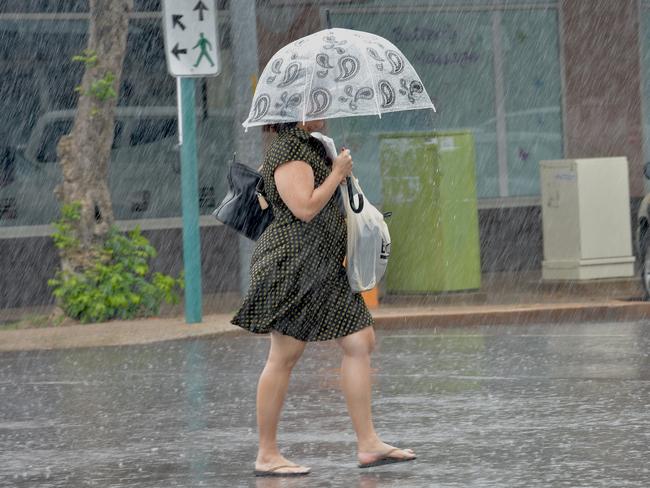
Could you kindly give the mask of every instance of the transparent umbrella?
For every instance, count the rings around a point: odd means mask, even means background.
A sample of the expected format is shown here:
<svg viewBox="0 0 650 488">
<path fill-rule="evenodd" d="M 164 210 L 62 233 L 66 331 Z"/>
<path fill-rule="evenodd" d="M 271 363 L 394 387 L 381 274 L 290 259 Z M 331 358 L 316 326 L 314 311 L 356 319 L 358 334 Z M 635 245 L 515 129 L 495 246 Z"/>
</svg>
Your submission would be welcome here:
<svg viewBox="0 0 650 488">
<path fill-rule="evenodd" d="M 243 124 L 246 128 L 259 125 L 365 115 L 379 115 L 383 113 L 419 109 L 435 109 L 416 71 L 400 50 L 385 38 L 366 32 L 332 27 L 297 40 L 280 49 L 271 59 L 263 71 L 258 83 L 249 115 Z"/>
<path fill-rule="evenodd" d="M 381 117 L 382 113 L 420 109 L 435 109 L 419 77 L 411 64 L 397 47 L 384 38 L 371 33 L 341 28 L 328 28 L 295 41 L 280 49 L 268 62 L 258 82 L 249 115 L 242 125 L 247 129 L 252 126 L 366 115 L 376 115 Z M 358 205 L 352 201 L 353 189 L 348 177 L 348 192 L 352 210 L 358 213 L 364 208 L 361 194 Z"/>
</svg>

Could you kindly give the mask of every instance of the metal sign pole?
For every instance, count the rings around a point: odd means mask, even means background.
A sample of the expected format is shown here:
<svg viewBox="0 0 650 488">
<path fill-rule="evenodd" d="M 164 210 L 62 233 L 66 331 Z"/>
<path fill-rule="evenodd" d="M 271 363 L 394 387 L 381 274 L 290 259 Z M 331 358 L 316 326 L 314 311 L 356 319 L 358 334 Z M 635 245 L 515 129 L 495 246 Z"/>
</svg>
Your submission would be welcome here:
<svg viewBox="0 0 650 488">
<path fill-rule="evenodd" d="M 193 78 L 180 78 L 180 91 L 179 96 L 181 117 L 179 119 L 179 132 L 182 136 L 180 151 L 181 155 L 181 182 L 182 204 L 183 238 L 183 253 L 185 276 L 185 317 L 187 323 L 198 323 L 202 321 L 201 258 L 199 222 L 198 174 L 197 165 L 196 130 L 195 101 L 195 82 Z"/>
<path fill-rule="evenodd" d="M 177 78 L 178 128 L 181 164 L 181 189 L 183 232 L 183 251 L 185 286 L 185 316 L 187 324 L 202 322 L 201 258 L 198 183 L 195 101 L 195 77 L 214 76 L 219 74 L 221 67 L 217 15 L 217 5 L 215 0 L 162 0 L 163 23 L 166 57 L 169 73 Z"/>
</svg>

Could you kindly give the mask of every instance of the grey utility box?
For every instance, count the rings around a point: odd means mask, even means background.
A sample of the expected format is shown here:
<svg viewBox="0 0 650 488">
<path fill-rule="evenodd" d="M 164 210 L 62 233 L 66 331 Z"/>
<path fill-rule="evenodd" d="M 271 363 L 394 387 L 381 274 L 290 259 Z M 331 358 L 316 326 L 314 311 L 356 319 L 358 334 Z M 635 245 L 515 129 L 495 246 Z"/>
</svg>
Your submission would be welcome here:
<svg viewBox="0 0 650 488">
<path fill-rule="evenodd" d="M 608 158 L 576 159 L 540 162 L 541 180 L 544 254 L 541 277 L 545 280 L 584 280 L 604 278 L 630 277 L 634 275 L 634 258 L 632 252 L 628 168 L 627 158 L 623 157 Z"/>
</svg>

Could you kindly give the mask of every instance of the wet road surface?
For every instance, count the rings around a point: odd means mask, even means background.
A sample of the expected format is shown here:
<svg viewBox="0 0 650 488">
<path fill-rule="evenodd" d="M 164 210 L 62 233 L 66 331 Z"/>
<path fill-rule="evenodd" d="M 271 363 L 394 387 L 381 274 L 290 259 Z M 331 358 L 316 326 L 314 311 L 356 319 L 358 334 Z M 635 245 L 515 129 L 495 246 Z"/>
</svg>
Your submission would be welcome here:
<svg viewBox="0 0 650 488">
<path fill-rule="evenodd" d="M 269 344 L 264 336 L 240 335 L 127 347 L 0 354 L 0 487 L 249 487 L 262 488 L 333 487 L 358 488 L 393 487 L 648 487 L 650 476 L 650 322 L 561 326 L 516 326 L 422 330 L 378 331 L 378 346 L 375 356 L 374 412 L 378 429 L 386 441 L 414 449 L 420 457 L 414 462 L 364 470 L 356 468 L 354 438 L 338 383 L 339 352 L 335 343 L 310 344 L 294 373 L 280 429 L 280 442 L 288 458 L 313 467 L 311 476 L 298 479 L 256 479 L 251 474 L 256 451 L 255 414 L 255 387 Z"/>
</svg>

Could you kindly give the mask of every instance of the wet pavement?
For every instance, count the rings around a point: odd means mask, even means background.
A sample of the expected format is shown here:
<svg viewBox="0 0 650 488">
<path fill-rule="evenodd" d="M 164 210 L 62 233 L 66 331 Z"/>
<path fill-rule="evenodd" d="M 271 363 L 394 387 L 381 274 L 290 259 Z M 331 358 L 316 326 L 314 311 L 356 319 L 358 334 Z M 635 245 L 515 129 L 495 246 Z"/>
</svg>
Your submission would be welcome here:
<svg viewBox="0 0 650 488">
<path fill-rule="evenodd" d="M 53 351 L 0 353 L 0 487 L 292 487 L 566 487 L 647 487 L 650 473 L 650 322 L 549 326 L 491 326 L 468 328 L 378 331 L 374 407 L 377 428 L 387 441 L 415 449 L 419 456 L 418 461 L 361 471 L 356 467 L 354 439 L 338 384 L 339 353 L 334 342 L 310 345 L 294 374 L 279 433 L 284 453 L 291 459 L 312 466 L 313 474 L 302 479 L 255 479 L 251 474 L 255 452 L 255 387 L 268 347 L 267 338 L 249 335 L 229 335 L 148 345 Z"/>
</svg>

